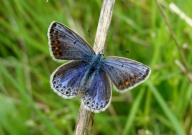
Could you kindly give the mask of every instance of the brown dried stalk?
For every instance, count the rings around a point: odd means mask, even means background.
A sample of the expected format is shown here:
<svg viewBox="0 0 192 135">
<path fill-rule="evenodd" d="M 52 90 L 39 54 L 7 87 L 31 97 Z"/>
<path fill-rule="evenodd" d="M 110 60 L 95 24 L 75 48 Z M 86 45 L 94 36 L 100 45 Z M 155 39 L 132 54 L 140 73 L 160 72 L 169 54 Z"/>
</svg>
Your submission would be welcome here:
<svg viewBox="0 0 192 135">
<path fill-rule="evenodd" d="M 115 1 L 116 0 L 104 0 L 103 3 L 102 7 L 98 24 L 95 41 L 94 43 L 94 47 L 93 48 L 96 53 L 96 54 L 102 52 L 102 53 L 104 52 L 104 48 L 107 34 L 109 26 L 111 21 L 113 9 Z M 82 135 L 86 134 L 90 135 L 93 123 L 94 117 L 94 113 L 93 113 L 89 111 L 84 109 L 82 102 L 81 104 L 77 121 L 76 125 L 76 129 L 75 130 L 74 135 Z"/>
<path fill-rule="evenodd" d="M 155 0 L 156 3 L 159 9 L 161 14 L 165 21 L 168 27 L 170 34 L 172 38 L 175 43 L 176 48 L 177 47 L 179 54 L 181 58 L 181 62 L 180 63 L 177 59 L 176 62 L 176 64 L 186 76 L 189 80 L 191 83 L 192 81 L 192 75 L 189 70 L 185 56 L 179 43 L 180 42 L 178 42 L 173 30 L 168 18 L 165 13 L 163 9 L 162 8 L 160 0 Z"/>
</svg>

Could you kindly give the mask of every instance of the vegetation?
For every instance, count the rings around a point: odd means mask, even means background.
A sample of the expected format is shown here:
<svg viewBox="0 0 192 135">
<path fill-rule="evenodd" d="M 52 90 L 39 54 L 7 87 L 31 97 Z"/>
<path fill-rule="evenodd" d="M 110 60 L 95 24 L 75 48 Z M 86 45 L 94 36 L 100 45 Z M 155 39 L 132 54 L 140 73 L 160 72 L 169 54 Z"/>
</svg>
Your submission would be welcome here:
<svg viewBox="0 0 192 135">
<path fill-rule="evenodd" d="M 113 91 L 112 103 L 106 111 L 95 115 L 93 130 L 93 134 L 104 135 L 117 135 L 121 134 L 126 135 L 145 135 L 179 135 L 192 134 L 192 77 L 191 73 L 192 55 L 191 51 L 192 31 L 192 23 L 185 21 L 189 14 L 192 19 L 192 0 L 169 0 L 160 2 L 162 13 L 156 2 L 144 0 L 140 1 L 134 0 L 116 0 L 113 17 L 107 39 L 106 45 L 105 56 L 116 55 L 133 59 L 141 62 L 151 67 L 152 73 L 147 81 L 130 91 L 122 94 Z M 91 44 L 93 44 L 102 2 L 101 0 L 94 0 L 90 1 L 84 0 L 79 1 L 71 0 L 48 0 L 34 0 L 30 1 L 24 0 L 0 0 L 1 5 L 0 12 L 0 134 L 21 135 L 37 134 L 46 135 L 50 135 L 73 134 L 80 104 L 80 97 L 70 100 L 66 100 L 58 96 L 50 89 L 49 78 L 52 72 L 61 64 L 52 60 L 49 52 L 47 36 L 47 31 L 50 24 L 54 19 L 68 26 L 82 36 Z M 177 6 L 187 16 L 182 16 L 170 7 L 171 3 Z"/>
</svg>

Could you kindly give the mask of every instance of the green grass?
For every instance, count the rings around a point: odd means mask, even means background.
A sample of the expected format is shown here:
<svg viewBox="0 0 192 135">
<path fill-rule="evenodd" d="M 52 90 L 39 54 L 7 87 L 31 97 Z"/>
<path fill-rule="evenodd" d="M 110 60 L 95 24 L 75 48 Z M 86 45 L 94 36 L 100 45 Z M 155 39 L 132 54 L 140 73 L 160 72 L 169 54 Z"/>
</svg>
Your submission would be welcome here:
<svg viewBox="0 0 192 135">
<path fill-rule="evenodd" d="M 73 134 L 80 104 L 80 98 L 76 98 L 72 100 L 66 100 L 56 95 L 51 89 L 49 83 L 49 78 L 52 72 L 63 63 L 58 63 L 52 60 L 49 53 L 47 34 L 48 27 L 53 20 L 58 21 L 68 26 L 82 36 L 91 44 L 93 44 L 102 2 L 99 0 L 87 1 L 63 0 L 59 1 L 53 0 L 49 0 L 47 4 L 45 0 L 35 0 L 31 1 L 21 0 L 0 0 L 1 5 L 0 12 L 0 135 L 14 134 L 22 135 L 35 134 L 50 135 Z M 182 64 L 183 60 L 167 26 L 167 24 L 154 0 L 152 1 L 116 0 L 113 16 L 106 42 L 105 56 L 116 55 L 133 59 L 149 65 L 152 69 L 152 73 L 148 80 L 131 91 L 121 94 L 114 91 L 111 106 L 104 112 L 95 115 L 93 130 L 93 134 L 106 135 L 116 135 L 120 134 L 127 135 L 145 135 L 186 135 L 192 134 L 192 83 L 174 61 L 179 60 Z M 168 18 L 181 51 L 184 55 L 189 72 L 192 73 L 192 52 L 191 54 L 192 28 L 187 23 L 176 14 L 170 11 L 167 5 L 173 1 L 181 10 L 192 18 L 192 0 L 176 0 L 178 1 L 168 0 L 162 8 Z M 124 53 L 125 49 L 131 53 Z"/>
</svg>

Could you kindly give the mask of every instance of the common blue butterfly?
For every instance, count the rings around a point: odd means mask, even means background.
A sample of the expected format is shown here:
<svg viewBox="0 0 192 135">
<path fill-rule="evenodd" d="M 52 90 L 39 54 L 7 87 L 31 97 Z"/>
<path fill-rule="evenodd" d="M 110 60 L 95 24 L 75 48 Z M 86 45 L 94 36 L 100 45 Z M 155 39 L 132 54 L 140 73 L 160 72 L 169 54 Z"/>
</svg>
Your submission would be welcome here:
<svg viewBox="0 0 192 135">
<path fill-rule="evenodd" d="M 124 92 L 131 89 L 144 81 L 149 77 L 150 73 L 150 68 L 143 64 L 136 61 L 125 58 L 117 57 L 113 56 L 104 58 L 102 53 L 96 54 L 87 42 L 80 37 L 80 36 L 70 29 L 62 24 L 57 22 L 51 22 L 48 32 L 48 36 L 50 51 L 52 58 L 57 61 L 68 60 L 74 60 L 61 66 L 54 71 L 51 76 L 50 79 L 51 88 L 60 96 L 64 98 L 73 98 L 81 93 L 83 96 L 82 101 L 84 105 L 85 109 L 94 112 L 98 112 L 103 111 L 109 106 L 111 99 L 112 93 L 110 79 L 116 87 L 117 92 Z"/>
</svg>

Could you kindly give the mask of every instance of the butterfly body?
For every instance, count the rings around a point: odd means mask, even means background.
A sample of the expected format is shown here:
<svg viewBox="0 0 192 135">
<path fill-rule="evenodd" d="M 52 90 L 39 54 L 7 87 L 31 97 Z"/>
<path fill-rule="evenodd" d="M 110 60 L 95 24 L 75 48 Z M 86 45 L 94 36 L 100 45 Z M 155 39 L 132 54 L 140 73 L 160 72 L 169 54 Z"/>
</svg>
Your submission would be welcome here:
<svg viewBox="0 0 192 135">
<path fill-rule="evenodd" d="M 103 69 L 101 69 L 102 67 L 102 60 L 104 59 L 102 54 L 96 54 L 98 55 L 94 55 L 91 61 L 87 62 L 88 66 L 87 70 L 84 75 L 81 81 L 80 88 L 81 86 L 82 91 L 86 91 L 90 86 L 92 82 L 94 77 L 97 73 L 97 72 L 101 72 L 99 71 Z"/>
<path fill-rule="evenodd" d="M 103 56 L 103 54 L 96 54 L 98 55 L 94 55 L 90 63 L 91 70 L 92 69 L 100 69 L 102 67 L 102 63 L 104 59 Z"/>
<path fill-rule="evenodd" d="M 143 64 L 139 62 L 130 59 L 119 57 L 113 56 L 104 58 L 102 53 L 95 54 L 95 53 L 88 43 L 72 30 L 58 22 L 52 22 L 49 28 L 48 32 L 48 36 L 51 56 L 52 56 L 54 60 L 60 61 L 65 60 L 74 60 L 70 62 L 61 66 L 54 71 L 51 76 L 50 80 L 51 88 L 60 96 L 67 98 L 72 98 L 82 93 L 83 95 L 82 101 L 84 105 L 85 109 L 89 110 L 93 112 L 98 112 L 103 111 L 109 106 L 111 99 L 112 92 L 111 91 L 111 86 L 110 79 L 116 87 L 117 92 L 124 92 L 131 89 L 144 81 L 149 77 L 150 73 L 150 68 Z"/>
</svg>

